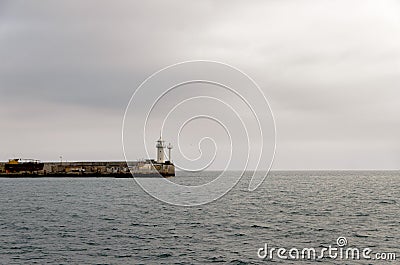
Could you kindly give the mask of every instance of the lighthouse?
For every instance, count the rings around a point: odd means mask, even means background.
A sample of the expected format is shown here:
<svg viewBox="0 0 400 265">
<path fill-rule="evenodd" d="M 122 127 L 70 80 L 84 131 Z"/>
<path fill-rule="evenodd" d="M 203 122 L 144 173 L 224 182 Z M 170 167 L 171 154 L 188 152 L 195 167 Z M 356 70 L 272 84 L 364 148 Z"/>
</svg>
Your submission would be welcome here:
<svg viewBox="0 0 400 265">
<path fill-rule="evenodd" d="M 157 142 L 156 146 L 157 150 L 157 163 L 164 163 L 165 161 L 164 155 L 164 151 L 165 145 L 163 139 L 162 141 L 161 133 L 160 136 L 159 140 L 155 141 Z"/>
</svg>

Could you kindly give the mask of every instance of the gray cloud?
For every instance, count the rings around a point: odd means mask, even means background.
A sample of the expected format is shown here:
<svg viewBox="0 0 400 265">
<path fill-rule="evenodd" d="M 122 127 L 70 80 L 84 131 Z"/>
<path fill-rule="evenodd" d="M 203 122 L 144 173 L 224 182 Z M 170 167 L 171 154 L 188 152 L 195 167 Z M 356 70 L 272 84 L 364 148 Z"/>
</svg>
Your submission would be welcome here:
<svg viewBox="0 0 400 265">
<path fill-rule="evenodd" d="M 1 1 L 0 9 L 0 161 L 14 155 L 31 156 L 46 160 L 55 160 L 61 154 L 70 159 L 123 159 L 120 137 L 122 116 L 133 90 L 150 74 L 167 65 L 185 60 L 206 59 L 221 61 L 237 66 L 255 79 L 269 99 L 276 118 L 278 130 L 278 149 L 274 169 L 345 168 L 398 168 L 400 160 L 400 146 L 398 138 L 400 132 L 399 105 L 400 63 L 400 5 L 398 1 L 287 1 L 162 1 L 43 1 L 37 2 L 15 1 Z"/>
</svg>

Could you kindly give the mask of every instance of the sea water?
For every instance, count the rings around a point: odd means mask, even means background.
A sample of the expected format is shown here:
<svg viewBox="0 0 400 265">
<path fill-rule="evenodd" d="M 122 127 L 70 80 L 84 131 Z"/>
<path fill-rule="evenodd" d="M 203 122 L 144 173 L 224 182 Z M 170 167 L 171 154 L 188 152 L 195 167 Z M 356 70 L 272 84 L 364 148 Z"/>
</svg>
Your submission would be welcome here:
<svg viewBox="0 0 400 265">
<path fill-rule="evenodd" d="M 91 178 L 78 178 L 0 179 L 0 264 L 206 264 L 210 263 L 233 264 L 268 264 L 271 260 L 258 258 L 257 251 L 266 244 L 276 248 L 319 248 L 336 244 L 339 237 L 346 237 L 348 245 L 360 248 L 370 248 L 375 252 L 396 252 L 399 256 L 400 230 L 400 171 L 369 171 L 365 172 L 347 171 L 293 171 L 289 172 L 271 172 L 262 185 L 255 191 L 247 191 L 249 179 L 247 175 L 228 193 L 220 199 L 205 205 L 193 207 L 180 207 L 166 204 L 155 199 L 144 192 L 133 179 Z M 189 185 L 207 181 L 217 176 L 218 172 L 203 172 L 196 174 L 179 173 L 173 181 Z M 276 258 L 273 263 L 302 264 L 321 262 L 325 264 L 377 264 L 373 261 L 361 260 L 343 261 L 332 259 L 296 261 Z M 380 261 L 379 264 L 393 264 L 397 262 Z"/>
</svg>

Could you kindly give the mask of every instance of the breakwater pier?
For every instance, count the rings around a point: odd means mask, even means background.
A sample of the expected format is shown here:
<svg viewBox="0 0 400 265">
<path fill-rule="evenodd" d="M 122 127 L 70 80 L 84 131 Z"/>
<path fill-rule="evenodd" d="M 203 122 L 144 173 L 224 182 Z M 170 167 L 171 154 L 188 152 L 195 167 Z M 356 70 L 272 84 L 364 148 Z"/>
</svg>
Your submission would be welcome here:
<svg viewBox="0 0 400 265">
<path fill-rule="evenodd" d="M 160 139 L 156 141 L 157 155 L 157 160 L 149 159 L 129 162 L 123 161 L 102 161 L 80 162 L 42 162 L 38 160 L 17 158 L 9 159 L 8 162 L 0 162 L 0 177 L 12 177 L 16 178 L 21 177 L 110 177 L 119 178 L 142 177 L 168 177 L 175 176 L 175 167 L 171 160 L 171 154 L 172 144 L 167 145 L 169 150 L 168 161 L 165 157 L 165 151 L 166 145 L 160 134 Z"/>
<path fill-rule="evenodd" d="M 175 166 L 167 160 L 162 163 L 152 160 L 134 161 L 130 162 L 120 161 L 108 161 L 76 162 L 42 162 L 35 160 L 11 159 L 7 162 L 0 162 L 0 177 L 14 178 L 39 177 L 104 177 L 121 178 L 144 177 L 169 177 L 175 175 Z"/>
<path fill-rule="evenodd" d="M 128 163 L 124 161 L 84 162 L 42 162 L 33 160 L 11 159 L 7 162 L 0 162 L 0 177 L 133 177 L 130 170 L 138 166 L 139 162 L 132 162 Z"/>
</svg>

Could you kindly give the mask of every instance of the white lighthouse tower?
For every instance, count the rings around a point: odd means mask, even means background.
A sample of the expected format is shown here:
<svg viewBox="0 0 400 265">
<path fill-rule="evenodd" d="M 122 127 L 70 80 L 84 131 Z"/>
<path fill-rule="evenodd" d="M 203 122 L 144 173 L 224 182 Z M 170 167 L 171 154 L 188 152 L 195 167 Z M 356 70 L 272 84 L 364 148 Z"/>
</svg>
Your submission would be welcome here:
<svg viewBox="0 0 400 265">
<path fill-rule="evenodd" d="M 163 163 L 165 162 L 164 153 L 165 144 L 163 143 L 166 142 L 162 140 L 161 133 L 160 136 L 159 140 L 157 140 L 156 149 L 157 147 L 157 163 Z"/>
</svg>

